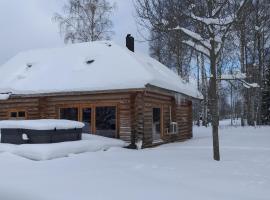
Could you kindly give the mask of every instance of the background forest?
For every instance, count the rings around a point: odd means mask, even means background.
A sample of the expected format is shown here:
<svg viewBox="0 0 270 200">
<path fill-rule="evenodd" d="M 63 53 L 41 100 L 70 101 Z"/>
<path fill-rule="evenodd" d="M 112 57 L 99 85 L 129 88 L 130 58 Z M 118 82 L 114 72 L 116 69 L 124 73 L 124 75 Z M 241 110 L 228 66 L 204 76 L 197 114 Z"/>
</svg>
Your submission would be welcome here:
<svg viewBox="0 0 270 200">
<path fill-rule="evenodd" d="M 136 18 L 138 30 L 145 41 L 149 42 L 149 49 L 150 55 L 176 72 L 184 81 L 195 83 L 203 95 L 203 101 L 194 104 L 194 120 L 197 124 L 207 126 L 210 122 L 216 130 L 219 120 L 231 118 L 231 124 L 236 119 L 241 119 L 241 126 L 253 125 L 270 124 L 270 93 L 269 89 L 270 63 L 270 0 L 148 0 L 133 0 L 136 12 Z M 63 12 L 54 14 L 53 20 L 58 23 L 65 42 L 82 42 L 109 39 L 112 34 L 112 23 L 111 18 L 117 6 L 106 0 L 69 0 L 63 8 Z"/>
</svg>

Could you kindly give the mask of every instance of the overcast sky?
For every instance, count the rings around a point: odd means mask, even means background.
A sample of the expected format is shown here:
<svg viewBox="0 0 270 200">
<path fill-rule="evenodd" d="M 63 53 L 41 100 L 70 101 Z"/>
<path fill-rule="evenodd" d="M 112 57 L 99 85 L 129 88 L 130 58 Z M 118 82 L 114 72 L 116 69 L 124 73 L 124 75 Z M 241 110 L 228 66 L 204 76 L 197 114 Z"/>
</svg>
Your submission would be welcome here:
<svg viewBox="0 0 270 200">
<path fill-rule="evenodd" d="M 61 46 L 65 45 L 59 33 L 58 25 L 51 20 L 54 13 L 57 12 L 61 12 L 62 7 L 66 0 L 0 0 L 0 23 L 1 27 L 0 32 L 0 64 L 4 63 L 11 57 L 21 51 L 38 48 L 47 48 Z M 125 45 L 125 37 L 127 33 L 131 33 L 136 39 L 141 40 L 140 35 L 137 31 L 135 16 L 132 0 L 109 0 L 112 2 L 116 2 L 117 8 L 112 19 L 114 24 L 114 30 L 115 34 L 113 35 L 112 40 L 121 45 Z M 136 50 L 148 54 L 148 47 L 147 43 L 136 43 Z"/>
</svg>

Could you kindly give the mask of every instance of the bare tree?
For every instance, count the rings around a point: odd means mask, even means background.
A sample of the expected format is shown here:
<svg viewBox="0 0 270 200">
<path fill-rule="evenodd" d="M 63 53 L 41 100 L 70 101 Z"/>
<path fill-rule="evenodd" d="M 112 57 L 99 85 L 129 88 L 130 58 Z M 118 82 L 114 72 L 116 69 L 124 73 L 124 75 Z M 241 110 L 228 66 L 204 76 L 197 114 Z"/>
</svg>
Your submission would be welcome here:
<svg viewBox="0 0 270 200">
<path fill-rule="evenodd" d="M 262 101 L 262 90 L 263 82 L 261 81 L 265 79 L 265 74 L 267 63 L 267 59 L 269 55 L 270 23 L 270 4 L 269 0 L 254 0 L 249 5 L 245 7 L 245 11 L 240 14 L 238 22 L 235 25 L 234 29 L 237 34 L 238 40 L 237 46 L 238 46 L 240 55 L 239 58 L 239 62 L 241 65 L 241 71 L 246 74 L 247 80 L 249 82 L 253 82 L 257 83 L 261 87 L 249 89 L 242 87 L 241 90 L 243 102 L 241 106 L 241 125 L 250 125 L 261 124 L 261 116 L 262 111 L 261 107 Z M 249 13 L 248 15 L 245 13 Z"/>
<path fill-rule="evenodd" d="M 111 29 L 113 25 L 110 17 L 114 9 L 114 5 L 110 4 L 107 0 L 69 0 L 67 4 L 63 8 L 63 14 L 56 13 L 52 19 L 59 24 L 60 32 L 64 37 L 65 43 L 70 42 L 74 43 L 79 42 L 84 42 L 100 40 L 105 39 L 109 39 L 112 33 Z"/>
<path fill-rule="evenodd" d="M 185 46 L 181 42 L 183 35 L 181 32 L 172 32 L 165 29 L 162 25 L 165 21 L 169 21 L 176 25 L 178 21 L 185 19 L 181 11 L 183 7 L 180 1 L 175 1 L 173 2 L 165 0 L 140 0 L 138 1 L 136 0 L 135 3 L 136 10 L 139 17 L 138 23 L 143 27 L 149 30 L 150 34 L 150 38 L 148 39 L 150 46 L 150 52 L 151 56 L 155 58 L 170 68 L 175 70 L 184 80 L 189 81 L 190 69 L 190 63 L 192 55 L 192 49 Z"/>
<path fill-rule="evenodd" d="M 267 61 L 268 59 L 268 65 L 267 69 L 265 73 L 264 85 L 262 93 L 262 114 L 261 119 L 263 124 L 266 125 L 270 125 L 270 59 L 268 56 Z"/>
<path fill-rule="evenodd" d="M 253 1 L 253 6 L 254 16 L 256 16 L 252 19 L 255 19 L 254 24 L 255 25 L 254 30 L 255 34 L 254 49 L 256 49 L 254 53 L 256 53 L 256 59 L 254 59 L 253 65 L 257 66 L 257 67 L 256 71 L 252 74 L 257 73 L 257 80 L 255 80 L 262 88 L 263 84 L 263 80 L 265 76 L 265 72 L 267 67 L 267 63 L 266 56 L 267 58 L 267 53 L 266 49 L 269 48 L 270 30 L 270 4 L 269 0 L 255 0 L 257 1 Z M 257 107 L 256 118 L 257 124 L 261 125 L 262 124 L 261 120 L 262 110 L 262 92 L 261 87 L 260 89 L 256 91 L 257 95 L 256 102 Z"/>
<path fill-rule="evenodd" d="M 195 0 L 186 0 L 181 1 L 169 0 L 165 1 L 159 0 L 137 0 L 137 12 L 143 22 L 148 21 L 153 27 L 169 31 L 179 31 L 185 35 L 186 39 L 182 40 L 181 42 L 194 49 L 194 50 L 203 54 L 210 60 L 210 74 L 209 97 L 209 106 L 212 119 L 213 144 L 214 154 L 214 160 L 220 160 L 218 132 L 219 120 L 218 97 L 218 72 L 219 62 L 223 47 L 230 31 L 234 23 L 237 21 L 239 14 L 249 1 L 249 0 L 238 1 L 218 0 L 220 1 L 212 0 L 205 0 L 201 1 Z M 164 17 L 157 22 L 154 14 L 156 5 L 164 4 L 168 9 L 167 13 L 164 9 L 159 14 Z M 169 18 L 167 17 L 176 10 L 181 13 L 182 19 L 176 18 Z M 178 10 L 177 8 L 182 8 L 182 10 Z"/>
</svg>

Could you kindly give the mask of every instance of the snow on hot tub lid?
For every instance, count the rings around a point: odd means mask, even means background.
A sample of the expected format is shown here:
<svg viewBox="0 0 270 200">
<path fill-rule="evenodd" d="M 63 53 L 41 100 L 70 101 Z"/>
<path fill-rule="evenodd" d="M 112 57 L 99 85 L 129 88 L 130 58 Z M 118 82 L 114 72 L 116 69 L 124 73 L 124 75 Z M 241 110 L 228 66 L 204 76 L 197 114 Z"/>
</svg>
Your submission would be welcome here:
<svg viewBox="0 0 270 200">
<path fill-rule="evenodd" d="M 85 125 L 81 122 L 74 121 L 68 120 L 47 119 L 41 119 L 39 120 L 6 120 L 0 121 L 0 129 L 21 129 L 40 130 L 47 130 L 62 129 L 66 129 L 83 128 Z"/>
</svg>

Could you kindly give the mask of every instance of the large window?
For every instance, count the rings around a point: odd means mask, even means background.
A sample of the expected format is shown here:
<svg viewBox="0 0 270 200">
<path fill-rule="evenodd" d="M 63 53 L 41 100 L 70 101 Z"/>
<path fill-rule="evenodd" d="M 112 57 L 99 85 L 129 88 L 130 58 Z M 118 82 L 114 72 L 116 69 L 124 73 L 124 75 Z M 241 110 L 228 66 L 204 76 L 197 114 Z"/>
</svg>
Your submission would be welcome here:
<svg viewBox="0 0 270 200">
<path fill-rule="evenodd" d="M 60 119 L 65 119 L 70 120 L 79 121 L 78 116 L 78 108 L 60 108 Z"/>
<path fill-rule="evenodd" d="M 103 136 L 112 138 L 116 137 L 116 107 L 96 107 L 96 134 Z"/>
<path fill-rule="evenodd" d="M 59 109 L 59 118 L 61 119 L 65 119 L 83 122 L 85 125 L 83 129 L 84 134 L 85 133 L 91 133 L 99 135 L 106 137 L 115 138 L 117 135 L 116 118 L 116 106 L 97 106 L 91 105 L 87 106 L 83 105 L 83 106 L 78 105 L 76 108 L 76 106 L 72 107 L 64 107 Z"/>
</svg>

